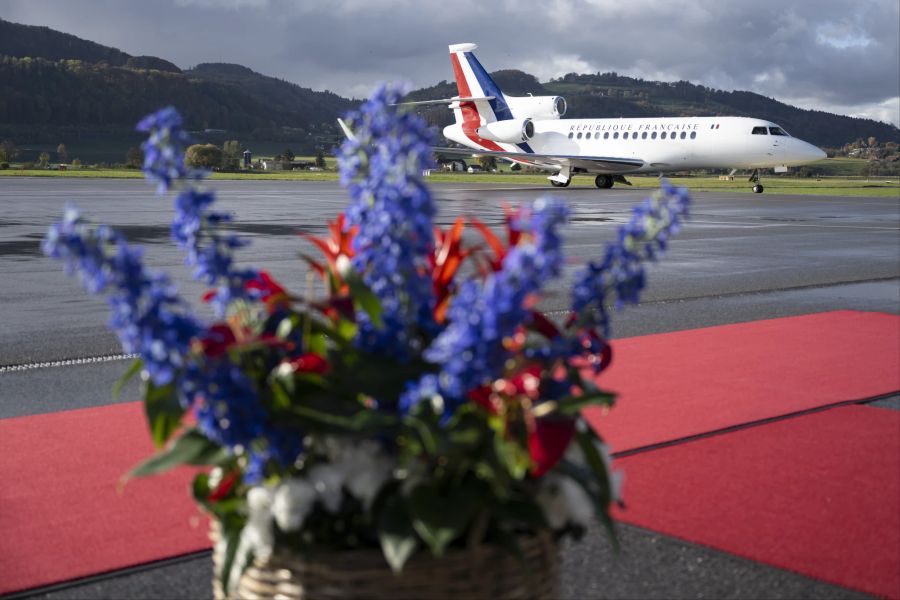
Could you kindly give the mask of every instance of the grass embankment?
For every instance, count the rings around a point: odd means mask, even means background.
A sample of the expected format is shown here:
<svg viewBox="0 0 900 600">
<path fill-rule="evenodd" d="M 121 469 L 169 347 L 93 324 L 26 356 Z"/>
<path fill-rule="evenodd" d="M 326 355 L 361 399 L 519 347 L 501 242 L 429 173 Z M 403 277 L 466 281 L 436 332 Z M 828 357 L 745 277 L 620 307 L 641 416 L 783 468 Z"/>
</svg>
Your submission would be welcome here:
<svg viewBox="0 0 900 600">
<path fill-rule="evenodd" d="M 847 175 L 859 172 L 860 164 L 867 162 L 859 159 L 826 159 L 810 166 L 830 175 L 821 177 L 793 177 L 764 175 L 762 180 L 766 193 L 775 194 L 900 197 L 900 178 L 893 176 L 852 177 Z M 445 182 L 461 185 L 474 184 L 531 185 L 550 188 L 546 175 L 509 172 L 504 166 L 501 172 L 472 174 L 464 173 L 434 172 L 426 179 L 431 182 Z M 211 179 L 219 180 L 337 181 L 337 174 L 332 170 L 320 171 L 260 171 L 229 173 L 213 173 Z M 0 170 L 0 176 L 119 178 L 143 178 L 143 172 L 132 169 L 97 169 L 84 167 L 79 169 L 55 170 L 26 170 L 14 169 Z M 746 175 L 736 175 L 733 180 L 721 180 L 716 176 L 699 176 L 671 177 L 670 181 L 676 185 L 689 187 L 692 191 L 752 192 Z M 635 189 L 650 189 L 658 187 L 658 179 L 654 176 L 626 176 Z M 575 176 L 571 187 L 594 187 L 592 176 Z M 333 158 L 327 166 L 334 169 Z M 625 187 L 618 183 L 616 187 Z"/>
</svg>

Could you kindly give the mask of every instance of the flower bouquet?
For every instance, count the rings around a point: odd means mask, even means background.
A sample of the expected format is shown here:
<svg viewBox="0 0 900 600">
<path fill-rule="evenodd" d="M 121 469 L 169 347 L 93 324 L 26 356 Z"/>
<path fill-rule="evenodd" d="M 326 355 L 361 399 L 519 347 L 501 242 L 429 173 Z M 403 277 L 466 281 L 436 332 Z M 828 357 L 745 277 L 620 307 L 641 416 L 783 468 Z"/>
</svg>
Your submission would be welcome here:
<svg viewBox="0 0 900 600">
<path fill-rule="evenodd" d="M 575 273 L 570 316 L 556 323 L 535 308 L 542 287 L 561 276 L 564 264 L 560 230 L 567 220 L 568 207 L 552 197 L 506 211 L 504 237 L 474 218 L 457 220 L 445 230 L 434 226 L 435 203 L 419 175 L 431 164 L 431 134 L 419 116 L 396 109 L 401 90 L 382 86 L 349 120 L 354 134 L 339 149 L 339 169 L 351 199 L 347 210 L 328 225 L 329 237 L 306 237 L 322 254 L 302 257 L 324 282 L 318 298 L 289 289 L 262 270 L 238 266 L 234 253 L 246 243 L 230 231 L 231 215 L 213 210 L 214 194 L 201 186 L 204 174 L 185 167 L 184 150 L 189 141 L 177 111 L 169 107 L 147 117 L 137 127 L 148 133 L 144 170 L 163 194 L 175 191 L 172 239 L 186 252 L 186 262 L 211 289 L 204 297 L 218 315 L 214 322 L 201 321 L 177 294 L 168 276 L 145 269 L 140 252 L 109 227 L 91 224 L 73 207 L 48 231 L 43 250 L 79 273 L 89 291 L 109 294 L 112 324 L 126 352 L 137 355 L 124 380 L 141 373 L 147 420 L 158 453 L 134 469 L 133 476 L 154 474 L 183 463 L 201 467 L 193 482 L 193 497 L 213 519 L 218 593 L 331 597 L 335 589 L 348 596 L 409 597 L 446 594 L 440 587 L 468 583 L 477 569 L 502 586 L 501 564 L 506 564 L 519 585 L 501 588 L 506 596 L 525 597 L 552 593 L 555 539 L 581 534 L 594 518 L 614 532 L 609 508 L 618 498 L 618 474 L 611 470 L 608 450 L 579 414 L 588 404 L 612 405 L 614 395 L 597 388 L 596 377 L 611 363 L 606 303 L 636 302 L 644 281 L 643 263 L 661 251 L 687 211 L 688 195 L 667 185 L 638 207 L 599 259 Z M 251 572 L 259 580 L 267 564 L 284 581 L 264 590 L 246 588 Z M 327 557 L 335 557 L 319 589 L 313 580 Z M 479 243 L 463 243 L 466 224 L 474 228 Z M 529 583 L 541 567 L 551 587 Z M 362 573 L 379 573 L 375 588 L 359 579 Z M 418 573 L 420 588 L 402 587 Z M 450 575 L 435 570 L 455 564 Z"/>
</svg>

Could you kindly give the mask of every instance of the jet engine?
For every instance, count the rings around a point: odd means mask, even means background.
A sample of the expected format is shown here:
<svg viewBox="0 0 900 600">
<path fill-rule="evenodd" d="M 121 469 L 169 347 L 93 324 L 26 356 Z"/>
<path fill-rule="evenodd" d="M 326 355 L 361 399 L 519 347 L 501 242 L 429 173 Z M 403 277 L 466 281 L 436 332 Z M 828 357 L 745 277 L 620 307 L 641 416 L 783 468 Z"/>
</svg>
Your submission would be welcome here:
<svg viewBox="0 0 900 600">
<path fill-rule="evenodd" d="M 566 113 L 567 107 L 566 100 L 560 96 L 537 96 L 511 97 L 507 96 L 506 100 L 513 114 L 519 116 L 529 117 L 533 119 L 559 119 Z"/>
<path fill-rule="evenodd" d="M 480 127 L 476 131 L 477 135 L 484 139 L 498 142 L 516 144 L 528 141 L 534 136 L 534 124 L 530 118 L 490 122 Z"/>
</svg>

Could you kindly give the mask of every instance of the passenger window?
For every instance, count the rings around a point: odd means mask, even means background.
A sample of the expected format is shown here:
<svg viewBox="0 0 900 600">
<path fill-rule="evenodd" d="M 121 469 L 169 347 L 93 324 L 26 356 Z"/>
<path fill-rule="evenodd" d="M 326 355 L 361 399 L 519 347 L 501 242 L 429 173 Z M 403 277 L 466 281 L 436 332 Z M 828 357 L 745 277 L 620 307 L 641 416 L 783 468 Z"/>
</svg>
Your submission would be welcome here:
<svg viewBox="0 0 900 600">
<path fill-rule="evenodd" d="M 657 132 L 653 131 L 651 135 L 651 139 L 656 139 L 657 137 Z"/>
<path fill-rule="evenodd" d="M 662 132 L 660 136 L 660 139 L 666 139 L 667 134 L 666 132 Z"/>
<path fill-rule="evenodd" d="M 754 127 L 751 132 L 754 135 L 766 135 L 767 133 L 766 127 Z"/>
<path fill-rule="evenodd" d="M 629 134 L 628 132 L 624 132 L 623 135 L 623 139 L 627 139 L 629 138 Z"/>
<path fill-rule="evenodd" d="M 694 130 L 690 135 L 690 139 L 695 139 L 697 135 L 697 134 Z"/>
<path fill-rule="evenodd" d="M 646 131 L 642 133 L 641 138 L 643 139 L 647 139 L 648 134 Z"/>
<path fill-rule="evenodd" d="M 569 139 L 573 139 L 574 136 L 573 132 L 569 132 L 568 137 Z"/>
<path fill-rule="evenodd" d="M 680 135 L 681 140 L 686 138 L 686 132 L 682 131 Z"/>
<path fill-rule="evenodd" d="M 771 135 L 786 136 L 788 135 L 784 130 L 779 127 L 769 127 L 769 132 Z"/>
<path fill-rule="evenodd" d="M 578 132 L 577 137 L 577 139 L 582 139 L 582 134 L 583 136 L 582 132 Z"/>
<path fill-rule="evenodd" d="M 588 132 L 585 134 L 585 138 L 587 139 L 591 139 L 592 134 L 590 133 L 592 132 Z"/>
<path fill-rule="evenodd" d="M 619 135 L 618 131 L 617 133 L 616 131 L 613 136 L 613 139 L 618 139 Z"/>
<path fill-rule="evenodd" d="M 605 132 L 604 135 L 604 139 L 608 139 L 609 137 L 609 132 Z"/>
</svg>

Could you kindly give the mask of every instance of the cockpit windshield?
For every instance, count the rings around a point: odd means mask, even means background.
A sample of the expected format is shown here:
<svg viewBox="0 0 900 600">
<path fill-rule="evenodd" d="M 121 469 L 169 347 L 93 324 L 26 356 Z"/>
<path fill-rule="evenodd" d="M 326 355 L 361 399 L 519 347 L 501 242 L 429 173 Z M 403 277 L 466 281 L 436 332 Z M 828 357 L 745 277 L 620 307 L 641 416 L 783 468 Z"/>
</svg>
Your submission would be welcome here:
<svg viewBox="0 0 900 600">
<path fill-rule="evenodd" d="M 788 136 L 789 135 L 786 131 L 779 127 L 769 127 L 769 133 L 772 135 L 784 136 Z"/>
<path fill-rule="evenodd" d="M 756 127 L 754 127 L 751 132 L 754 135 L 766 135 L 767 133 L 766 127 L 760 126 Z"/>
</svg>

